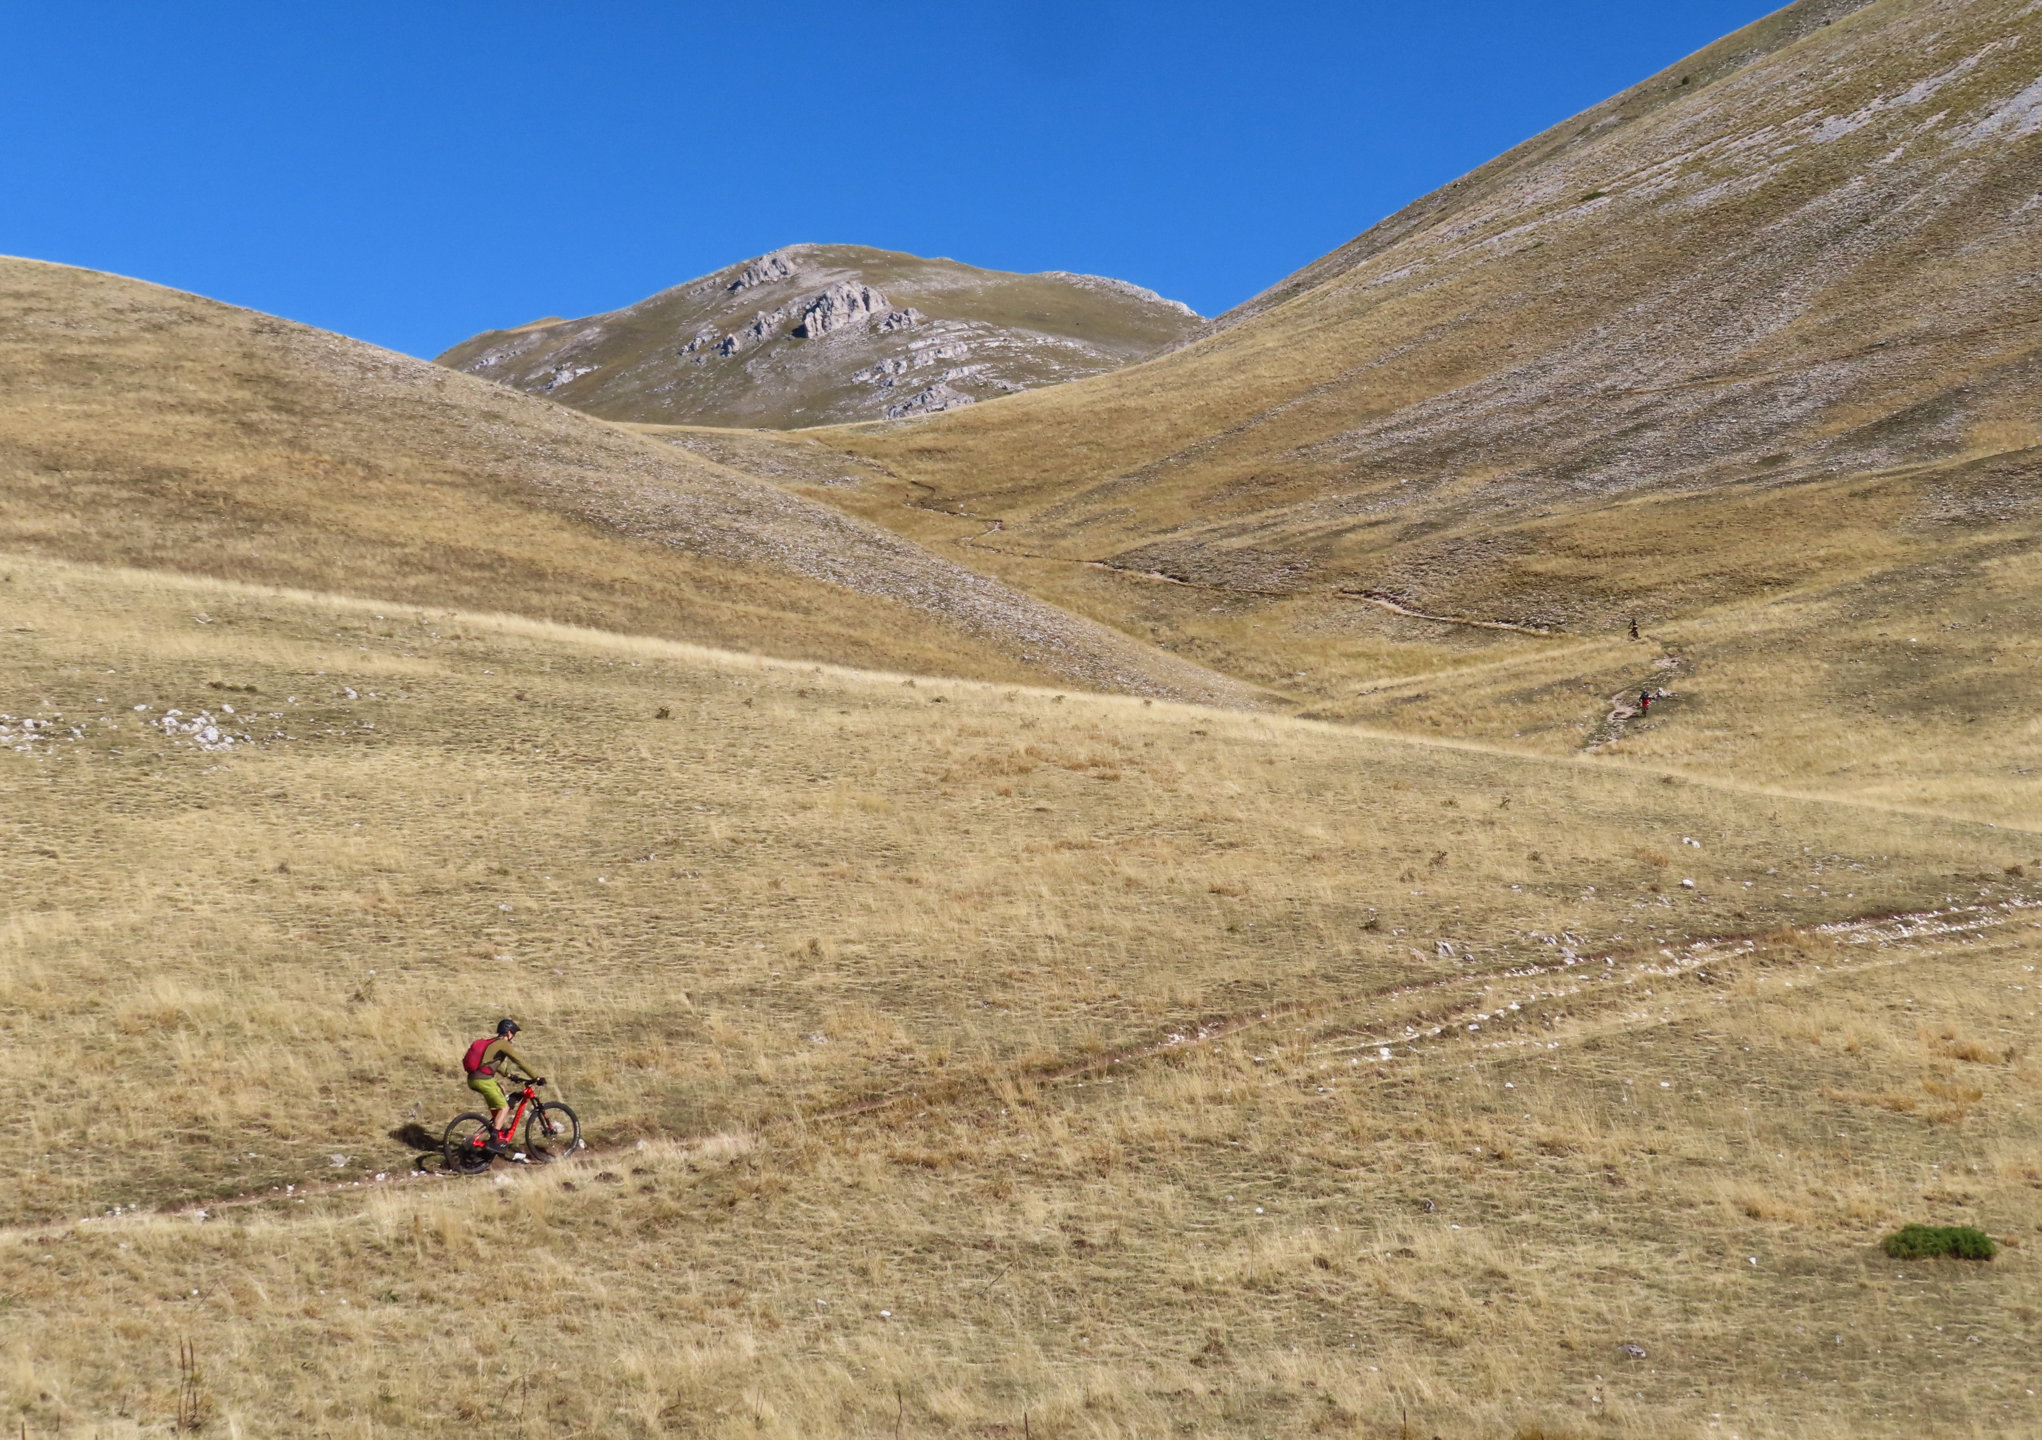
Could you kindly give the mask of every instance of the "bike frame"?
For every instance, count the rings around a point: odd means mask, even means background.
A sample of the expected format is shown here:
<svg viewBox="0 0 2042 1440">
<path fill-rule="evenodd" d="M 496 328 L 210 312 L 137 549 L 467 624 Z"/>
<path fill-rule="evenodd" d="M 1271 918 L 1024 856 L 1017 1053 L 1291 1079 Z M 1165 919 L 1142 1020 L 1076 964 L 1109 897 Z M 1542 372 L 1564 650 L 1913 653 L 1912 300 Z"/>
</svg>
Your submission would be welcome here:
<svg viewBox="0 0 2042 1440">
<path fill-rule="evenodd" d="M 536 1087 L 528 1082 L 521 1087 L 504 1127 L 496 1133 L 498 1140 L 508 1143 L 516 1133 L 519 1125 L 532 1101 L 536 1098 Z"/>
</svg>

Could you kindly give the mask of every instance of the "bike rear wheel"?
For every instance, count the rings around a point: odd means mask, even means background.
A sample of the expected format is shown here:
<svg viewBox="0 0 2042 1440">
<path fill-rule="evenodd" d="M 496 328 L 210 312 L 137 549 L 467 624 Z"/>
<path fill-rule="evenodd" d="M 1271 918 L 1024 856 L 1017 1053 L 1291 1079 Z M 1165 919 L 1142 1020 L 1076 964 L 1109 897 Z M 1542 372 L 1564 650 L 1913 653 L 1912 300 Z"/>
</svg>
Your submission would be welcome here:
<svg viewBox="0 0 2042 1440">
<path fill-rule="evenodd" d="M 578 1119 L 568 1106 L 559 1102 L 545 1102 L 534 1106 L 527 1116 L 524 1127 L 524 1151 L 530 1163 L 548 1163 L 566 1157 L 579 1147 L 581 1135 Z"/>
<path fill-rule="evenodd" d="M 443 1142 L 444 1161 L 450 1170 L 461 1173 L 479 1173 L 489 1168 L 492 1157 L 486 1146 L 493 1134 L 489 1117 L 481 1114 L 467 1113 L 456 1117 L 447 1128 Z"/>
</svg>

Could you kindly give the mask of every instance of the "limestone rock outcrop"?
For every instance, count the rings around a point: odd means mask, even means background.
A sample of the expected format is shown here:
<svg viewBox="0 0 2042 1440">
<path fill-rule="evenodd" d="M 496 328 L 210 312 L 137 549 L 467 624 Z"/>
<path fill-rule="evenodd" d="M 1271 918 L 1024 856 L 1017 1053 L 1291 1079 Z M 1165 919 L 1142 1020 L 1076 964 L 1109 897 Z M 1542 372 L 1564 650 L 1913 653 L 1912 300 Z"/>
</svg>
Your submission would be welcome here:
<svg viewBox="0 0 2042 1440">
<path fill-rule="evenodd" d="M 737 293 L 757 286 L 793 278 L 798 272 L 789 257 L 790 251 L 777 251 L 757 258 L 747 263 L 726 288 L 729 293 Z"/>
<path fill-rule="evenodd" d="M 830 286 L 807 303 L 793 332 L 798 338 L 817 339 L 848 326 L 865 321 L 888 308 L 888 301 L 881 292 L 863 283 L 841 282 Z"/>
<path fill-rule="evenodd" d="M 885 417 L 889 419 L 902 419 L 967 406 L 975 403 L 975 397 L 953 388 L 950 384 L 939 381 L 905 400 L 885 408 Z"/>
<path fill-rule="evenodd" d="M 716 346 L 716 353 L 726 357 L 761 343 L 777 334 L 787 314 L 784 310 L 756 313 L 752 323 L 725 336 Z M 699 344 L 700 336 L 681 352 L 690 353 Z"/>
</svg>

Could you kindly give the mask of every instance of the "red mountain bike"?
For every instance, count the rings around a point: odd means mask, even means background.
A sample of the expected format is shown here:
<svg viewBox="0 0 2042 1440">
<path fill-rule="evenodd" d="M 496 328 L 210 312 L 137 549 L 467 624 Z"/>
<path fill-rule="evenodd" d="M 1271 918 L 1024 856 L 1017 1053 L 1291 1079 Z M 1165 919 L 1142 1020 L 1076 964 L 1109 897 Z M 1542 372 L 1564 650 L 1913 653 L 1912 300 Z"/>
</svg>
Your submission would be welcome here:
<svg viewBox="0 0 2042 1440">
<path fill-rule="evenodd" d="M 443 1147 L 448 1169 L 463 1173 L 479 1173 L 488 1169 L 494 1157 L 488 1143 L 492 1138 L 509 1147 L 523 1124 L 523 1147 L 513 1150 L 511 1158 L 529 1163 L 550 1163 L 566 1156 L 582 1145 L 578 1118 L 564 1102 L 537 1102 L 537 1087 L 543 1080 L 524 1083 L 512 1096 L 514 1103 L 503 1130 L 493 1133 L 488 1115 L 469 1112 L 454 1118 L 445 1132 Z"/>
</svg>

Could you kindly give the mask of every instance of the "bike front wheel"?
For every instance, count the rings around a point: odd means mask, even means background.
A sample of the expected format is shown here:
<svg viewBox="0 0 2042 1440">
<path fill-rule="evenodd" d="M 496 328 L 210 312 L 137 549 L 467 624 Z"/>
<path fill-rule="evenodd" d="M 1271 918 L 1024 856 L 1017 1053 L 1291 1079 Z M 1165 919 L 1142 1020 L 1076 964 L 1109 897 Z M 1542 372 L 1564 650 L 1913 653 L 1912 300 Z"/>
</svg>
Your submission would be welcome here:
<svg viewBox="0 0 2042 1440">
<path fill-rule="evenodd" d="M 580 1146 L 581 1134 L 578 1118 L 568 1106 L 559 1102 L 544 1102 L 533 1107 L 526 1119 L 523 1132 L 525 1157 L 532 1163 L 549 1163 L 564 1158 Z"/>
<path fill-rule="evenodd" d="M 486 1147 L 493 1133 L 489 1116 L 467 1112 L 455 1118 L 446 1129 L 443 1142 L 444 1159 L 449 1170 L 459 1173 L 479 1173 L 490 1168 L 492 1156 Z"/>
</svg>

